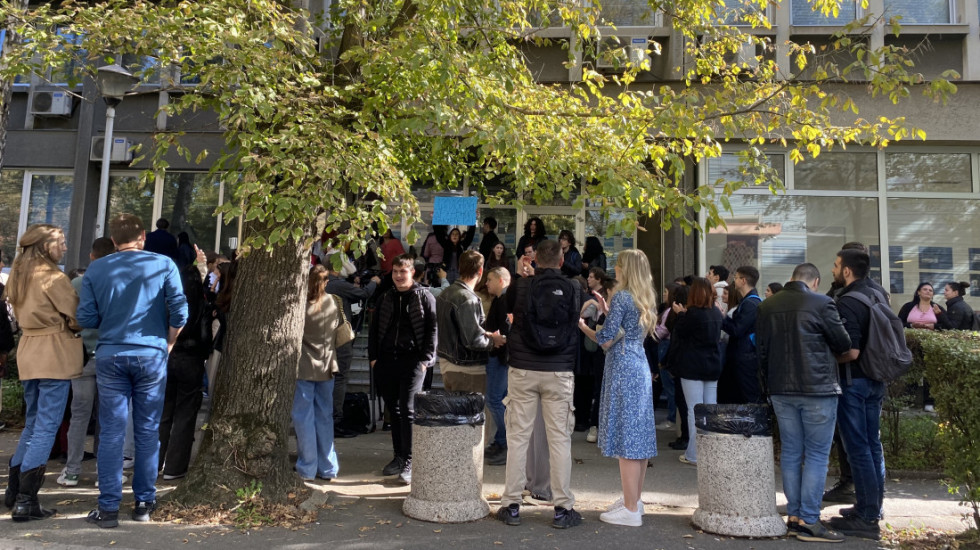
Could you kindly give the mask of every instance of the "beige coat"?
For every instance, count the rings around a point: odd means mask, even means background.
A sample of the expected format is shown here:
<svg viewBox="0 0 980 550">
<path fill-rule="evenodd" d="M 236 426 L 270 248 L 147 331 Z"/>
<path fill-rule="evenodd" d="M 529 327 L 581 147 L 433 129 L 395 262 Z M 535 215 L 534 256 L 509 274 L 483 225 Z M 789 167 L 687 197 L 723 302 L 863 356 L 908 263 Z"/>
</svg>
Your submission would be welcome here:
<svg viewBox="0 0 980 550">
<path fill-rule="evenodd" d="M 78 333 L 81 329 L 76 320 L 76 311 L 79 299 L 67 276 L 55 267 L 41 265 L 35 269 L 25 296 L 21 303 L 13 308 L 23 333 L 17 351 L 17 362 L 20 380 L 43 379 L 72 379 L 81 375 L 84 360 L 83 345 Z"/>
<path fill-rule="evenodd" d="M 313 303 L 307 302 L 306 316 L 300 361 L 297 373 L 297 380 L 318 381 L 330 380 L 339 371 L 336 353 L 335 338 L 336 330 L 341 321 L 341 311 L 332 295 L 325 293 L 319 302 Z"/>
</svg>

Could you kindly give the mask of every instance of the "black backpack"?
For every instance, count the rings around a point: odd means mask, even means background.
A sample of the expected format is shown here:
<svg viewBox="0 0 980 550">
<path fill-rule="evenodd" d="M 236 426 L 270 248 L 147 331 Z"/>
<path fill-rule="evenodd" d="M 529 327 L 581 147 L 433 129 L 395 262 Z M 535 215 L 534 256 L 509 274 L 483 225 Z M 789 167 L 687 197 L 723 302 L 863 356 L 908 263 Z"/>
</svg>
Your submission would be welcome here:
<svg viewBox="0 0 980 550">
<path fill-rule="evenodd" d="M 552 353 L 560 351 L 568 347 L 570 342 L 577 342 L 578 322 L 580 296 L 577 284 L 560 274 L 546 272 L 533 277 L 528 289 L 524 320 L 524 334 L 527 346 L 538 353 Z"/>
<path fill-rule="evenodd" d="M 841 299 L 850 297 L 869 308 L 869 324 L 868 337 L 864 349 L 860 354 L 858 361 L 866 376 L 873 380 L 884 382 L 890 382 L 904 376 L 912 365 L 912 355 L 906 343 L 903 323 L 884 300 L 876 291 L 874 300 L 860 292 L 851 292 L 841 297 Z"/>
</svg>

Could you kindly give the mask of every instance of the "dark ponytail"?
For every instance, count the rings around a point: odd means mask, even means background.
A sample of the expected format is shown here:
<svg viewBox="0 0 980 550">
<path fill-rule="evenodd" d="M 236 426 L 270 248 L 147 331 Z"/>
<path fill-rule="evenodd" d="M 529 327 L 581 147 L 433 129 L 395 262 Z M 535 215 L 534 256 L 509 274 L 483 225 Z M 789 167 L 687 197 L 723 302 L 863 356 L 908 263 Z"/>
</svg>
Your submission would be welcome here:
<svg viewBox="0 0 980 550">
<path fill-rule="evenodd" d="M 970 283 L 965 281 L 957 282 L 951 282 L 946 283 L 950 288 L 958 293 L 958 295 L 962 297 L 966 295 L 966 289 L 970 287 Z"/>
</svg>

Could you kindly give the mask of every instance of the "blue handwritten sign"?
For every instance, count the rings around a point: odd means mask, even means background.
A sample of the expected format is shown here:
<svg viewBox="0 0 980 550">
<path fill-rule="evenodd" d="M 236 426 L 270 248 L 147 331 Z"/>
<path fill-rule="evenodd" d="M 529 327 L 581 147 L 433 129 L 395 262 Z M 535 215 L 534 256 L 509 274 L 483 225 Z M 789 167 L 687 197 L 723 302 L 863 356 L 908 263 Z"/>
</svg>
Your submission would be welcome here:
<svg viewBox="0 0 980 550">
<path fill-rule="evenodd" d="M 432 225 L 463 225 L 467 226 L 476 225 L 478 197 L 440 197 L 438 196 L 434 198 L 433 210 L 434 208 Z"/>
</svg>

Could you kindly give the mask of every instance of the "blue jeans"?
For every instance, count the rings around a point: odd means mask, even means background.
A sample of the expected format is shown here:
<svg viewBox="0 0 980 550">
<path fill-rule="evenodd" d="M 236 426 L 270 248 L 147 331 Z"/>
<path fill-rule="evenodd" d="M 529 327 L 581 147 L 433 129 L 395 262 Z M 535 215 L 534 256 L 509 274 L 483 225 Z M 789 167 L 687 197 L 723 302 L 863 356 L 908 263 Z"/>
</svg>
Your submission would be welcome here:
<svg viewBox="0 0 980 550">
<path fill-rule="evenodd" d="M 295 468 L 301 478 L 311 480 L 318 476 L 327 479 L 337 478 L 339 468 L 338 459 L 334 444 L 333 393 L 335 383 L 334 379 L 324 381 L 297 380 L 292 411 L 292 419 L 296 435 L 298 457 Z"/>
<path fill-rule="evenodd" d="M 22 380 L 26 408 L 25 425 L 15 451 L 10 461 L 11 466 L 21 466 L 21 471 L 31 470 L 47 463 L 54 441 L 63 419 L 71 384 L 70 380 L 41 379 Z"/>
<path fill-rule="evenodd" d="M 689 427 L 689 439 L 688 446 L 685 453 L 685 457 L 692 462 L 697 462 L 696 430 L 695 423 L 694 407 L 698 404 L 717 404 L 717 396 L 718 380 L 711 381 L 693 380 L 681 378 L 681 384 L 688 409 L 687 419 Z"/>
<path fill-rule="evenodd" d="M 877 521 L 881 516 L 884 492 L 885 470 L 882 446 L 880 440 L 880 418 L 886 387 L 884 383 L 864 378 L 854 378 L 849 386 L 842 380 L 843 394 L 838 403 L 838 423 L 842 439 L 852 471 L 857 502 L 855 506 L 855 513 L 867 521 Z"/>
<path fill-rule="evenodd" d="M 159 427 L 165 396 L 167 355 L 159 354 L 147 355 L 117 355 L 96 358 L 99 407 L 100 437 L 97 461 L 100 495 L 98 499 L 99 508 L 104 511 L 118 511 L 122 497 L 122 469 L 124 437 L 129 416 L 129 401 L 132 400 L 132 417 L 135 445 L 135 462 L 132 487 L 136 502 L 150 502 L 155 500 L 155 481 L 158 473 Z"/>
<path fill-rule="evenodd" d="M 498 357 L 490 356 L 486 368 L 487 385 L 486 390 L 486 405 L 492 416 L 496 429 L 493 440 L 498 446 L 506 448 L 505 408 L 503 401 L 507 394 L 507 386 L 508 366 L 500 361 Z"/>
<path fill-rule="evenodd" d="M 788 516 L 796 516 L 809 525 L 820 519 L 821 504 L 825 485 L 829 458 L 837 416 L 838 396 L 771 395 L 771 400 L 778 424 L 781 443 L 780 466 L 784 493 L 788 501 L 787 510 Z"/>
</svg>

